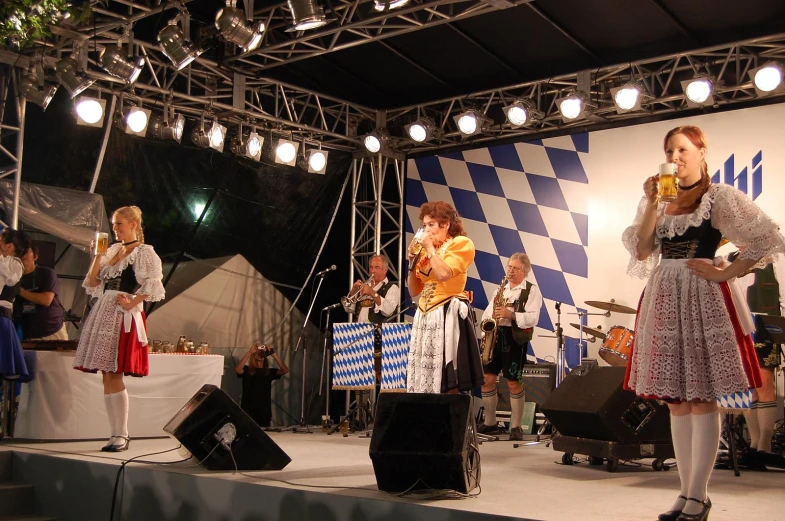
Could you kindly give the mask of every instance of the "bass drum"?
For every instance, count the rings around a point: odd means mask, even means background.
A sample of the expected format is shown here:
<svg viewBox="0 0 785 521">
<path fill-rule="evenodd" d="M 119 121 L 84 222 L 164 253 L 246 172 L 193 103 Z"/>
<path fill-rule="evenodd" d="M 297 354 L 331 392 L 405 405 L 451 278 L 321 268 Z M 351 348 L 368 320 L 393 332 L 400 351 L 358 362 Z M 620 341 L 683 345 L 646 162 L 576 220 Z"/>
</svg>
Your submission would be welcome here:
<svg viewBox="0 0 785 521">
<path fill-rule="evenodd" d="M 633 331 L 621 326 L 613 326 L 608 331 L 602 347 L 599 350 L 599 354 L 606 362 L 612 366 L 626 366 L 628 360 L 630 355 L 635 333 Z"/>
</svg>

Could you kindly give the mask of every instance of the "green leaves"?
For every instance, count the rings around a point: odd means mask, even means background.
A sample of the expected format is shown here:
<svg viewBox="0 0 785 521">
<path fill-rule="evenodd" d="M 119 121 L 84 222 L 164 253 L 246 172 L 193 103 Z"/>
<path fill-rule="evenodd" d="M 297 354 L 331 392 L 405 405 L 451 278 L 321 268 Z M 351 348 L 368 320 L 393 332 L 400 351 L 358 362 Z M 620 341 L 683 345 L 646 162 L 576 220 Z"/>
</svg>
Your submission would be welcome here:
<svg viewBox="0 0 785 521">
<path fill-rule="evenodd" d="M 71 18 L 77 23 L 89 17 L 90 12 L 89 3 L 79 7 L 72 6 L 65 0 L 4 0 L 0 5 L 0 47 L 5 47 L 17 50 L 33 46 L 37 40 L 47 39 L 51 34 L 50 25 L 57 23 L 65 18 Z"/>
</svg>

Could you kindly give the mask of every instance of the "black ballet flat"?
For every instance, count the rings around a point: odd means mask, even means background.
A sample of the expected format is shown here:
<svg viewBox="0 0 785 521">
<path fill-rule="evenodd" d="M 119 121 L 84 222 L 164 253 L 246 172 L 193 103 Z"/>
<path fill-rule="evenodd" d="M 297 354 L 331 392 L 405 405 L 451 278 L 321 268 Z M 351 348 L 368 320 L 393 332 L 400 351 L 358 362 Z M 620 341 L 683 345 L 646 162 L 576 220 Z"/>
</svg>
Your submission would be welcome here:
<svg viewBox="0 0 785 521">
<path fill-rule="evenodd" d="M 693 514 L 686 514 L 682 513 L 677 519 L 677 521 L 707 521 L 709 513 L 712 506 L 711 502 L 708 498 L 704 501 L 699 500 L 695 498 L 687 498 L 687 501 L 693 501 L 699 503 L 702 507 L 701 513 Z"/>
<path fill-rule="evenodd" d="M 105 452 L 109 451 L 110 447 L 112 447 L 114 443 L 116 437 L 115 436 L 111 436 L 107 442 L 105 446 L 103 446 L 100 450 L 104 452 Z"/>
<path fill-rule="evenodd" d="M 118 452 L 125 451 L 129 448 L 130 442 L 130 438 L 122 436 L 116 436 L 116 442 L 110 446 L 107 450 L 107 452 Z M 121 443 L 117 443 L 117 440 L 121 440 L 120 439 L 124 440 Z"/>
<path fill-rule="evenodd" d="M 676 521 L 681 514 L 683 510 L 671 510 L 658 515 L 658 521 Z M 687 497 L 679 494 L 678 498 L 683 499 L 687 502 Z"/>
</svg>

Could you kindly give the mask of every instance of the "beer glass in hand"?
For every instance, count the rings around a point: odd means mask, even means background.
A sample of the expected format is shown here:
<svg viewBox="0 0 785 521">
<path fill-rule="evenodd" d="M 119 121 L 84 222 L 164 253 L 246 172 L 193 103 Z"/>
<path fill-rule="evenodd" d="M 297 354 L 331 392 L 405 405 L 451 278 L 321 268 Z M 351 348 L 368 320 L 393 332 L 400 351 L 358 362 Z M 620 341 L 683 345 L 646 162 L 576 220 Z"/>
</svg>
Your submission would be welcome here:
<svg viewBox="0 0 785 521">
<path fill-rule="evenodd" d="M 675 201 L 678 191 L 678 180 L 677 175 L 678 169 L 678 165 L 671 163 L 662 163 L 659 168 L 659 188 L 658 193 L 660 201 L 668 203 Z"/>
<path fill-rule="evenodd" d="M 95 239 L 95 248 L 94 255 L 105 255 L 107 251 L 109 243 L 109 237 L 107 233 L 101 232 L 96 232 Z"/>
</svg>

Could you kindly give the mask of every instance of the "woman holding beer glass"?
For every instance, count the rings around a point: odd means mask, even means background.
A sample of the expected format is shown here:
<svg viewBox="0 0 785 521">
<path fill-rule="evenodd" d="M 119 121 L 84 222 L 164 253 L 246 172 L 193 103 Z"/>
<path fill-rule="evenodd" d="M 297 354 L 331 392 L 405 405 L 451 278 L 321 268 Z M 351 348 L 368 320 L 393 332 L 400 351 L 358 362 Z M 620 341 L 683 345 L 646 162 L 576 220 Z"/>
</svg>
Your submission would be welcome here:
<svg viewBox="0 0 785 521">
<path fill-rule="evenodd" d="M 148 375 L 148 355 L 145 316 L 142 303 L 162 300 L 165 295 L 162 283 L 162 268 L 160 259 L 151 246 L 144 244 L 144 239 L 141 210 L 135 206 L 126 206 L 115 211 L 112 218 L 112 228 L 117 242 L 106 249 L 100 239 L 93 245 L 96 253 L 83 285 L 88 295 L 97 299 L 83 325 L 74 363 L 74 368 L 88 372 L 101 371 L 103 376 L 104 400 L 110 424 L 111 436 L 102 450 L 112 452 L 124 451 L 129 447 L 128 420 L 129 400 L 123 379 L 124 375 L 140 377 Z"/>
<path fill-rule="evenodd" d="M 785 238 L 779 233 L 777 225 L 740 191 L 728 185 L 710 183 L 706 161 L 706 137 L 699 127 L 682 126 L 668 132 L 664 140 L 665 161 L 676 166 L 661 167 L 661 174 L 674 169 L 678 192 L 672 201 L 663 203 L 663 179 L 659 176 L 648 177 L 643 186 L 644 194 L 633 223 L 623 234 L 623 243 L 632 256 L 628 269 L 629 274 L 649 278 L 639 305 L 633 351 L 628 364 L 624 386 L 645 398 L 656 398 L 668 402 L 671 415 L 671 432 L 681 485 L 680 494 L 669 510 L 658 517 L 659 521 L 701 521 L 707 518 L 711 507 L 707 487 L 717 452 L 720 434 L 720 419 L 716 402 L 717 397 L 758 387 L 760 376 L 750 335 L 754 328 L 744 299 L 729 281 L 750 268 L 767 264 L 775 253 L 785 251 Z M 724 268 L 713 265 L 712 260 L 723 236 L 744 249 L 738 258 Z"/>
<path fill-rule="evenodd" d="M 466 235 L 457 212 L 449 203 L 438 201 L 423 204 L 419 213 L 424 228 L 409 248 L 408 257 L 410 265 L 408 288 L 412 296 L 420 295 L 412 329 L 407 371 L 407 385 L 409 393 L 438 393 L 468 391 L 483 384 L 484 378 L 474 326 L 474 316 L 465 290 L 468 268 L 475 258 L 474 244 Z"/>
</svg>

